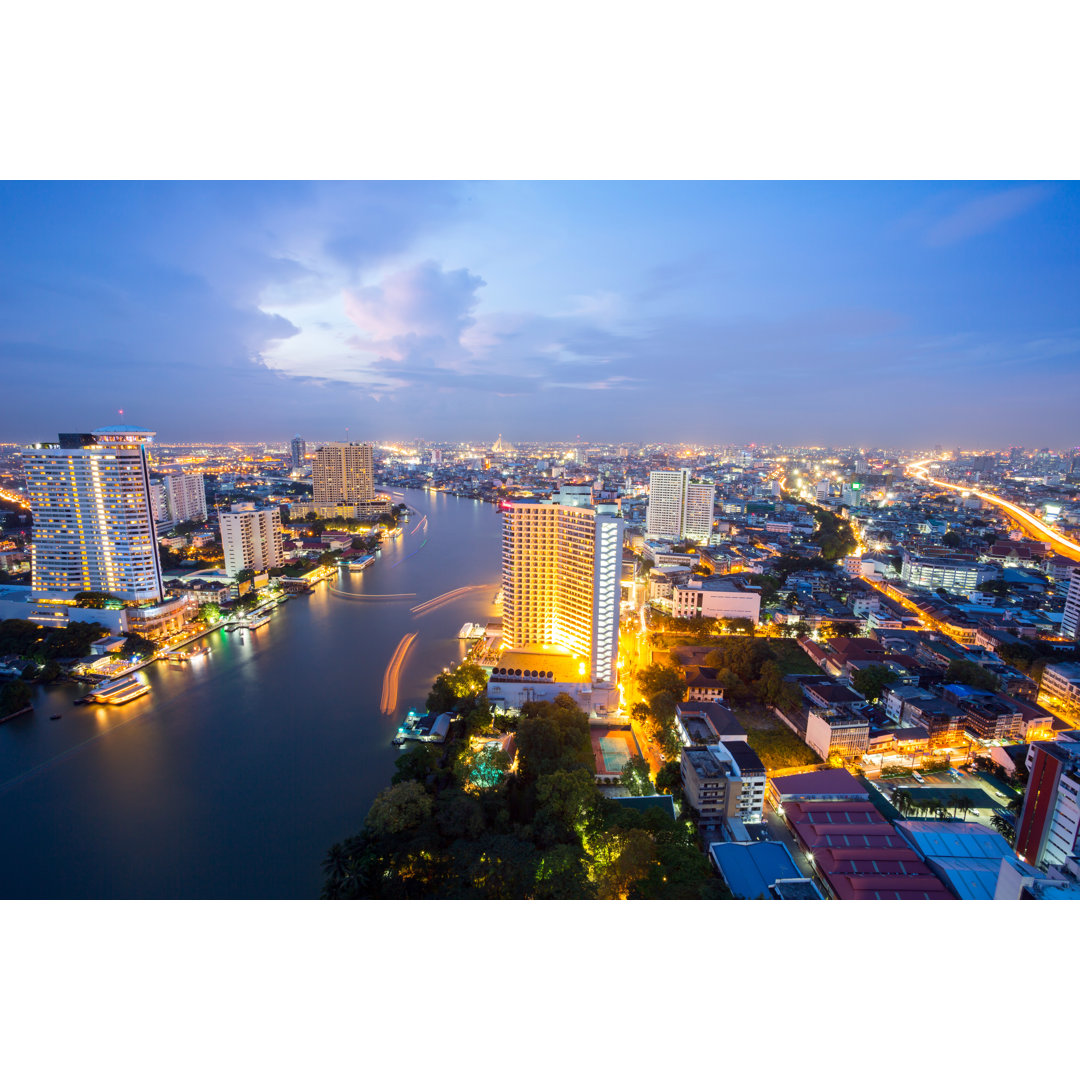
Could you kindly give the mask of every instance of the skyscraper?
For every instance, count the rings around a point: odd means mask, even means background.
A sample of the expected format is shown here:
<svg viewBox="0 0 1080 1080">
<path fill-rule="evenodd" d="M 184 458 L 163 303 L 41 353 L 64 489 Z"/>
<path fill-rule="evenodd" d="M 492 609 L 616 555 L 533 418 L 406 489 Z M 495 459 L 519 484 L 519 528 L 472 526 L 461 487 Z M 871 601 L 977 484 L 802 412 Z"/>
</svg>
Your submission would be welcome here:
<svg viewBox="0 0 1080 1080">
<path fill-rule="evenodd" d="M 615 505 L 581 506 L 573 498 L 566 503 L 510 502 L 504 506 L 502 578 L 503 590 L 503 645 L 512 650 L 551 647 L 581 658 L 580 675 L 599 685 L 615 687 L 617 664 L 624 522 Z"/>
<path fill-rule="evenodd" d="M 166 504 L 169 517 L 172 521 L 179 522 L 197 520 L 205 520 L 207 516 L 204 479 L 203 474 L 170 474 L 165 479 Z"/>
<path fill-rule="evenodd" d="M 676 470 L 650 471 L 650 489 L 646 522 L 646 533 L 648 537 L 676 542 L 686 540 L 707 544 L 711 538 L 715 484 L 693 480 L 689 469 L 683 468 Z"/>
<path fill-rule="evenodd" d="M 291 468 L 296 469 L 301 468 L 304 464 L 306 453 L 306 443 L 298 434 L 291 440 Z"/>
<path fill-rule="evenodd" d="M 243 569 L 259 571 L 282 565 L 284 558 L 280 511 L 277 507 L 257 511 L 251 503 L 232 504 L 230 511 L 219 515 L 226 574 L 233 578 Z"/>
<path fill-rule="evenodd" d="M 373 445 L 369 443 L 329 443 L 318 447 L 313 468 L 313 499 L 316 507 L 333 507 L 341 504 L 354 505 L 371 502 L 375 499 L 374 482 Z"/>
<path fill-rule="evenodd" d="M 153 518 L 146 448 L 155 432 L 136 427 L 121 425 L 96 429 L 93 433 L 61 434 L 57 443 L 36 444 L 23 452 L 28 496 L 33 514 L 32 587 L 36 590 L 76 593 L 82 591 L 106 592 L 128 601 L 158 601 L 163 595 L 160 563 Z"/>
</svg>

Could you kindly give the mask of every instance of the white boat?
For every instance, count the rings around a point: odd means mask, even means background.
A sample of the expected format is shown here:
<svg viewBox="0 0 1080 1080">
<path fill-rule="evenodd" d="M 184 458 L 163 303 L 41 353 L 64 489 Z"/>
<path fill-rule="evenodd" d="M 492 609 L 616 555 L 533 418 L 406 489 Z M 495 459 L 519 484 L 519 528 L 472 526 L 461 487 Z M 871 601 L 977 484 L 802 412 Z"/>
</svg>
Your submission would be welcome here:
<svg viewBox="0 0 1080 1080">
<path fill-rule="evenodd" d="M 249 629 L 256 629 L 270 622 L 270 614 L 263 614 L 250 620 L 247 625 Z"/>
<path fill-rule="evenodd" d="M 149 693 L 149 687 L 134 675 L 129 675 L 104 682 L 94 689 L 87 697 L 92 701 L 103 704 L 123 704 Z"/>
</svg>

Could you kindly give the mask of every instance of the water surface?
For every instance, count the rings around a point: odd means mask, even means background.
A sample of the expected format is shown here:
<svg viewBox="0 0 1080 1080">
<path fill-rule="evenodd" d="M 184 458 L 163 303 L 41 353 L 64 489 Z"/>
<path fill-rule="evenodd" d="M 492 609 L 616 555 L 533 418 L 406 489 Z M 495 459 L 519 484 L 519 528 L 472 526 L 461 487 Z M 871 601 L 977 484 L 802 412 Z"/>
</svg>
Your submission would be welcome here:
<svg viewBox="0 0 1080 1080">
<path fill-rule="evenodd" d="M 277 608 L 270 623 L 254 632 L 210 635 L 211 654 L 184 666 L 157 663 L 142 671 L 153 692 L 124 707 L 73 706 L 85 689 L 61 685 L 37 693 L 34 713 L 0 725 L 0 898 L 308 898 L 319 894 L 321 860 L 331 843 L 358 829 L 375 794 L 389 781 L 397 752 L 389 741 L 406 709 L 422 704 L 434 675 L 465 654 L 456 634 L 463 622 L 489 619 L 499 576 L 500 520 L 490 504 L 408 489 L 404 501 L 417 510 L 397 540 L 385 544 L 379 559 L 360 574 L 342 572 L 333 585 L 371 595 L 416 593 L 415 600 L 361 602 L 338 598 L 324 585 Z M 419 632 L 403 667 L 395 718 L 379 713 L 384 671 L 401 637 Z M 491 584 L 416 618 L 408 608 L 454 589 L 481 583 Z"/>
</svg>

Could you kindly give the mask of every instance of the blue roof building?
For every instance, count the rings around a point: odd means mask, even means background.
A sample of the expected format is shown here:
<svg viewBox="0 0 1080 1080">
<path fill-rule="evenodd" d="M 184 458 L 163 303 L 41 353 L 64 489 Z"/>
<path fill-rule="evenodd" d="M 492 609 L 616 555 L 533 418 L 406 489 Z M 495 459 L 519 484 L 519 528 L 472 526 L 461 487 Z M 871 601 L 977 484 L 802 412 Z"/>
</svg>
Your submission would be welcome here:
<svg viewBox="0 0 1080 1080">
<path fill-rule="evenodd" d="M 748 843 L 721 842 L 711 844 L 709 848 L 710 857 L 735 899 L 767 899 L 790 898 L 823 899 L 815 885 L 801 874 L 785 845 L 778 841 L 761 841 Z M 789 887 L 797 882 L 802 884 L 796 889 Z"/>
</svg>

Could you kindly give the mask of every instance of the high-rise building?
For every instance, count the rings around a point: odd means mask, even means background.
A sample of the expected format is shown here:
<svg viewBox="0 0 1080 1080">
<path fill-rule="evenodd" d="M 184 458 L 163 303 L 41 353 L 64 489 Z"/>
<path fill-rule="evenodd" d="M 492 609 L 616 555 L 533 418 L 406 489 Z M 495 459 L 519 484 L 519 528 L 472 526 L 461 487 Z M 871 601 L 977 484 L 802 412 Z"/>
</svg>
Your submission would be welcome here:
<svg viewBox="0 0 1080 1080">
<path fill-rule="evenodd" d="M 580 658 L 580 676 L 597 684 L 615 687 L 618 652 L 624 522 L 615 505 L 583 506 L 569 504 L 515 501 L 504 505 L 503 558 L 503 645 L 512 650 L 552 647 Z"/>
<path fill-rule="evenodd" d="M 329 507 L 369 503 L 375 500 L 374 482 L 373 445 L 369 443 L 327 443 L 317 449 L 312 475 L 313 481 L 313 500 L 317 507 Z"/>
<path fill-rule="evenodd" d="M 152 517 L 155 523 L 166 523 L 170 522 L 165 485 L 159 480 L 151 480 L 149 491 Z"/>
<path fill-rule="evenodd" d="M 298 469 L 302 467 L 304 463 L 306 454 L 306 444 L 300 435 L 295 435 L 290 444 L 291 454 L 291 469 Z"/>
<path fill-rule="evenodd" d="M 199 520 L 205 520 L 207 516 L 204 479 L 203 474 L 170 474 L 165 479 L 165 489 L 168 518 L 177 522 Z"/>
<path fill-rule="evenodd" d="M 89 434 L 61 434 L 57 443 L 34 444 L 23 452 L 28 496 L 33 514 L 32 587 L 36 590 L 76 593 L 82 591 L 106 592 L 125 600 L 139 602 L 159 600 L 163 594 L 159 555 L 154 526 L 146 448 L 155 432 L 140 428 L 123 425 L 100 428 Z"/>
<path fill-rule="evenodd" d="M 219 514 L 226 575 L 234 578 L 241 570 L 248 569 L 259 571 L 282 565 L 284 561 L 283 542 L 280 509 L 276 507 L 257 511 L 251 503 L 232 504 L 230 511 Z"/>
<path fill-rule="evenodd" d="M 649 497 L 646 520 L 646 535 L 651 538 L 673 541 L 689 540 L 706 545 L 711 539 L 715 488 L 713 483 L 693 480 L 689 469 L 684 469 L 651 471 Z"/>
<path fill-rule="evenodd" d="M 1074 566 L 1071 571 L 1069 586 L 1067 591 L 1062 622 L 1063 635 L 1074 640 L 1080 639 L 1080 566 Z"/>
<path fill-rule="evenodd" d="M 1080 743 L 1069 737 L 1055 742 L 1037 742 L 1031 744 L 1026 759 L 1029 777 L 1016 829 L 1016 851 L 1031 865 L 1041 869 L 1064 864 L 1067 858 L 1080 854 Z M 1068 737 L 1078 733 L 1068 732 Z"/>
</svg>

